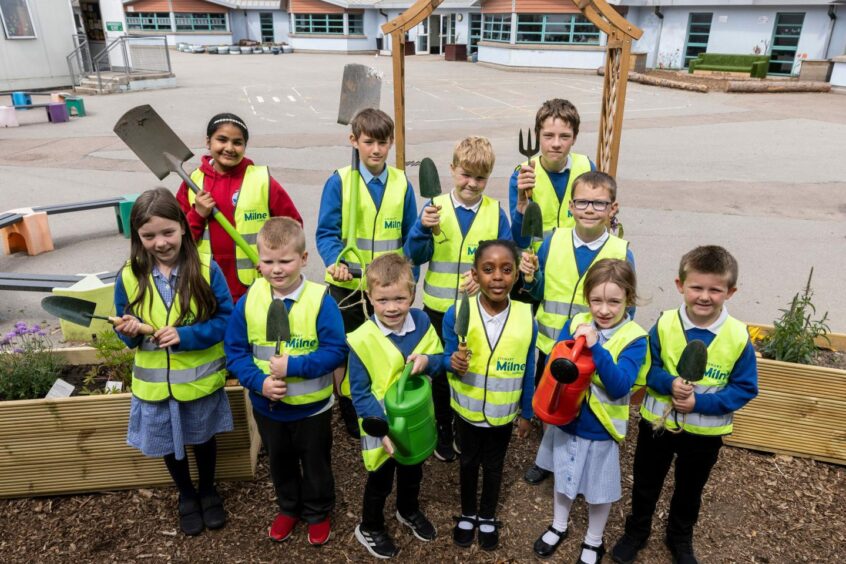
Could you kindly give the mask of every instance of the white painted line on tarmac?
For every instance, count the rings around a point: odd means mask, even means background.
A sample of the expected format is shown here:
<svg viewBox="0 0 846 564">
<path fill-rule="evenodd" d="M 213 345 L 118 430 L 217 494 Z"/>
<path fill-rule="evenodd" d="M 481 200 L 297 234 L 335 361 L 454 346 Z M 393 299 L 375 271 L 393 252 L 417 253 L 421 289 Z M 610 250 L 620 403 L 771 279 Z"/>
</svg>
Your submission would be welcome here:
<svg viewBox="0 0 846 564">
<path fill-rule="evenodd" d="M 437 100 L 441 100 L 442 98 L 430 92 L 424 90 L 416 86 L 412 86 L 413 89 L 424 94 L 429 96 Z"/>
<path fill-rule="evenodd" d="M 518 107 L 509 103 L 494 97 L 483 94 L 480 92 L 463 87 L 454 82 L 453 86 L 459 89 L 470 93 L 480 97 L 488 99 L 501 104 L 505 106 L 513 108 L 517 108 Z"/>
<path fill-rule="evenodd" d="M 302 98 L 302 96 L 300 92 L 294 87 L 291 87 L 291 89 L 298 97 Z"/>
<path fill-rule="evenodd" d="M 288 113 L 284 114 L 288 117 L 295 117 L 295 114 Z"/>
<path fill-rule="evenodd" d="M 312 111 L 316 114 L 320 113 L 312 106 L 309 106 Z"/>
<path fill-rule="evenodd" d="M 257 115 L 257 113 L 254 106 L 251 104 L 250 106 L 251 110 L 254 115 Z"/>
<path fill-rule="evenodd" d="M 262 96 L 256 96 L 256 101 L 259 103 L 264 103 L 264 100 Z"/>
<path fill-rule="evenodd" d="M 280 98 L 275 96 L 273 96 L 272 99 L 275 103 L 279 103 L 280 102 Z"/>
<path fill-rule="evenodd" d="M 290 101 L 295 103 L 296 102 L 296 98 L 294 96 L 290 95 L 287 96 L 287 97 Z"/>
</svg>

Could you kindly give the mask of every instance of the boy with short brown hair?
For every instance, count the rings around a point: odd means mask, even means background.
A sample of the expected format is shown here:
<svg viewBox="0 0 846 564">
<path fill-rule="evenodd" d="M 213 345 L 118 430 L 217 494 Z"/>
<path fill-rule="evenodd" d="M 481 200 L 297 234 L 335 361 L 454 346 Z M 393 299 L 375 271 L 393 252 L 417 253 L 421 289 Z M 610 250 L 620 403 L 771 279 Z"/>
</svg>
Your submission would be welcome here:
<svg viewBox="0 0 846 564">
<path fill-rule="evenodd" d="M 757 367 L 755 353 L 745 324 L 729 315 L 724 304 L 735 294 L 738 272 L 737 262 L 729 252 L 718 246 L 700 246 L 682 256 L 675 284 L 683 299 L 682 307 L 663 312 L 650 332 L 651 366 L 647 376 L 647 394 L 643 402 L 633 469 L 632 508 L 625 524 L 625 533 L 611 551 L 614 562 L 633 563 L 650 535 L 653 514 L 671 464 L 675 458 L 674 489 L 667 521 L 665 542 L 676 564 L 693 564 L 697 562 L 693 549 L 693 528 L 699 516 L 702 492 L 722 447 L 722 437 L 731 433 L 733 413 L 757 396 Z M 707 345 L 707 369 L 701 380 L 692 385 L 679 377 L 677 364 L 686 344 L 698 339 Z M 669 415 L 663 423 L 664 429 L 656 431 L 656 424 L 663 420 L 669 409 Z"/>
</svg>

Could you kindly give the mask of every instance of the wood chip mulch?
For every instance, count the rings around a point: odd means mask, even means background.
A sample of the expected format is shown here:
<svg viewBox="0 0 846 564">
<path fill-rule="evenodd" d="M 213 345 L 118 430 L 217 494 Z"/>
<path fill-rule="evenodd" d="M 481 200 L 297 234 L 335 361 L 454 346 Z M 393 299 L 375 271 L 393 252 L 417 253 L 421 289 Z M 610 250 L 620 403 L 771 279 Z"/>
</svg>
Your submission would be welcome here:
<svg viewBox="0 0 846 564">
<path fill-rule="evenodd" d="M 276 509 L 265 456 L 261 456 L 255 481 L 220 483 L 229 518 L 226 528 L 187 538 L 178 530 L 175 488 L 145 489 L 59 497 L 0 500 L 0 562 L 309 562 L 359 562 L 372 560 L 352 535 L 359 515 L 365 474 L 356 442 L 346 436 L 338 419 L 333 452 L 337 502 L 333 518 L 333 535 L 328 545 L 317 549 L 307 544 L 305 526 L 300 523 L 290 539 L 278 545 L 265 536 Z M 695 532 L 695 549 L 703 563 L 747 562 L 780 563 L 842 561 L 846 540 L 846 468 L 805 459 L 772 455 L 725 447 L 706 487 L 700 519 Z M 474 546 L 466 551 L 451 544 L 452 516 L 458 513 L 458 463 L 445 464 L 432 458 L 425 465 L 421 499 L 423 509 L 438 529 L 438 537 L 433 543 L 421 543 L 393 519 L 393 495 L 385 508 L 389 529 L 401 551 L 398 562 L 533 562 L 532 544 L 551 522 L 551 479 L 536 487 L 522 481 L 522 473 L 533 461 L 538 438 L 520 441 L 515 436 L 508 451 L 499 518 L 505 523 L 498 551 L 487 553 Z M 604 538 L 609 549 L 620 536 L 628 507 L 634 439 L 631 435 L 622 448 L 624 498 L 614 505 Z M 653 526 L 653 536 L 637 561 L 644 563 L 671 561 L 662 541 L 670 488 L 665 488 Z M 576 561 L 586 528 L 586 505 L 578 500 L 570 518 L 570 536 L 559 548 L 554 561 Z M 790 432 L 789 425 L 772 432 Z"/>
</svg>

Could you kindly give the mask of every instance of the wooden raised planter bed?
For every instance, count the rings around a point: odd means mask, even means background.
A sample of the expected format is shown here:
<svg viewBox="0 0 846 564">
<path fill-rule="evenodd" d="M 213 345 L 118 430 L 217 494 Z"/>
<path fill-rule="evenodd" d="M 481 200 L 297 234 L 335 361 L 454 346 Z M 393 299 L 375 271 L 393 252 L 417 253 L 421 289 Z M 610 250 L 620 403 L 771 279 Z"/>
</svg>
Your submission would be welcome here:
<svg viewBox="0 0 846 564">
<path fill-rule="evenodd" d="M 726 444 L 750 449 L 810 458 L 846 466 L 846 370 L 820 367 L 775 361 L 758 357 L 759 395 L 735 414 L 733 434 L 725 438 Z M 846 350 L 846 334 L 829 334 L 831 347 L 840 351 Z M 758 326 L 763 332 L 772 329 L 766 326 Z"/>
<path fill-rule="evenodd" d="M 126 445 L 126 439 L 131 393 L 0 402 L 0 498 L 92 492 L 108 490 L 170 485 L 172 481 L 161 459 L 144 457 L 138 450 Z M 235 425 L 234 431 L 218 435 L 217 479 L 222 480 L 253 479 L 260 442 L 244 390 L 239 386 L 226 387 Z M 58 350 L 69 364 L 97 364 L 95 350 L 89 347 Z"/>
</svg>

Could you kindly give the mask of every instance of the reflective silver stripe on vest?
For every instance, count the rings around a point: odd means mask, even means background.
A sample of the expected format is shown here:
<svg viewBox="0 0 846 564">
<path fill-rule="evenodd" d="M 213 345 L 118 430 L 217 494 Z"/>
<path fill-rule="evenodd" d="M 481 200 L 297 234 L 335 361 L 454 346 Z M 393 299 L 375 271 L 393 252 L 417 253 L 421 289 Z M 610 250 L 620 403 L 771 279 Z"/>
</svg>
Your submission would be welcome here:
<svg viewBox="0 0 846 564">
<path fill-rule="evenodd" d="M 424 293 L 433 297 L 445 299 L 456 299 L 457 295 L 457 288 L 447 288 L 433 285 L 424 279 Z"/>
<path fill-rule="evenodd" d="M 685 420 L 685 425 L 689 425 L 706 428 L 714 428 L 723 427 L 731 424 L 733 419 L 733 413 L 715 416 L 696 413 L 687 413 Z M 644 401 L 643 407 L 656 417 L 662 417 L 665 409 L 669 404 L 662 401 L 650 393 L 648 393 Z M 713 393 L 723 388 L 720 387 L 695 386 L 695 393 Z M 711 389 L 711 392 L 700 392 L 698 388 Z M 681 416 L 678 421 L 681 422 Z"/>
<path fill-rule="evenodd" d="M 630 398 L 630 393 L 616 400 L 609 397 L 606 390 L 591 382 L 591 393 L 598 399 L 601 404 L 615 406 L 628 406 Z M 617 419 L 609 414 L 608 416 L 618 434 L 625 436 L 627 429 L 628 418 L 624 419 Z"/>
<path fill-rule="evenodd" d="M 273 356 L 275 355 L 276 349 L 275 345 L 262 345 L 252 344 L 252 356 L 259 360 L 266 361 L 270 361 Z"/>
<path fill-rule="evenodd" d="M 384 240 L 374 241 L 370 239 L 360 238 L 356 238 L 356 245 L 359 250 L 375 252 L 385 252 L 394 251 L 402 248 L 402 239 Z"/>
<path fill-rule="evenodd" d="M 178 370 L 163 368 L 159 369 L 155 368 L 147 368 L 135 366 L 133 372 L 133 376 L 142 381 L 150 383 L 164 383 L 168 382 L 168 373 L 170 384 L 188 384 L 202 379 L 224 369 L 226 364 L 225 358 L 220 358 L 197 367 Z"/>
<path fill-rule="evenodd" d="M 589 312 L 589 307 L 586 305 L 564 302 L 548 300 L 544 300 L 543 303 L 544 312 L 549 313 L 568 316 L 572 317 L 580 313 L 585 313 Z"/>
<path fill-rule="evenodd" d="M 208 225 L 204 231 L 202 239 L 207 242 L 210 242 L 210 235 Z"/>
<path fill-rule="evenodd" d="M 554 340 L 557 340 L 562 328 L 557 328 L 550 327 L 538 321 L 538 331 L 544 336 Z"/>
<path fill-rule="evenodd" d="M 308 379 L 303 379 L 296 381 L 290 379 L 286 379 L 287 387 L 286 397 L 290 397 L 303 396 L 309 394 L 318 392 L 332 385 L 333 381 L 333 377 L 331 373 L 316 378 Z"/>
<path fill-rule="evenodd" d="M 236 266 L 238 270 L 255 269 L 256 265 L 248 258 L 240 258 L 236 260 Z"/>
<path fill-rule="evenodd" d="M 462 408 L 477 414 L 483 414 L 487 417 L 492 418 L 504 418 L 516 413 L 518 409 L 517 401 L 511 404 L 493 404 L 481 399 L 475 399 L 460 393 L 453 387 L 453 397 Z"/>
<path fill-rule="evenodd" d="M 429 261 L 428 271 L 430 272 L 442 274 L 450 274 L 457 275 L 461 274 L 461 263 L 457 262 L 441 261 Z"/>
<path fill-rule="evenodd" d="M 256 245 L 257 243 L 257 233 L 247 233 L 245 234 L 241 233 L 242 237 L 245 241 L 251 245 Z"/>
<path fill-rule="evenodd" d="M 521 389 L 523 379 L 522 375 L 510 378 L 496 377 L 488 377 L 486 387 L 485 375 L 476 373 L 466 372 L 460 379 L 462 383 L 479 389 L 497 392 L 513 392 Z"/>
</svg>

